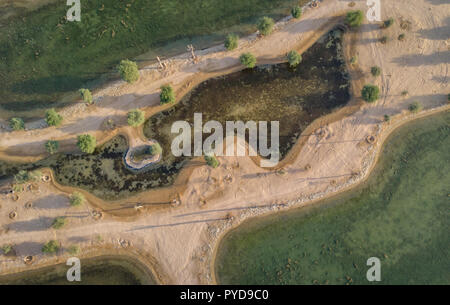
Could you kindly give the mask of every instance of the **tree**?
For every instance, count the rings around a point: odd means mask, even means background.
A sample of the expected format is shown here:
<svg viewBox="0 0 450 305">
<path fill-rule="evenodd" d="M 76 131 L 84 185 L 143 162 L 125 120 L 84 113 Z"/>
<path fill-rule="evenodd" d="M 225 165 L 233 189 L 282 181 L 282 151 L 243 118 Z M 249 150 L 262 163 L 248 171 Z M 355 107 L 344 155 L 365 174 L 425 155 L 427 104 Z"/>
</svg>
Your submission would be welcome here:
<svg viewBox="0 0 450 305">
<path fill-rule="evenodd" d="M 380 42 L 383 44 L 386 44 L 387 43 L 389 39 L 388 36 L 384 36 L 380 38 Z"/>
<path fill-rule="evenodd" d="M 160 99 L 160 103 L 163 104 L 171 103 L 175 102 L 175 94 L 173 89 L 170 85 L 166 85 L 161 87 Z"/>
<path fill-rule="evenodd" d="M 378 86 L 372 85 L 365 85 L 362 90 L 362 98 L 367 102 L 371 103 L 376 101 L 379 97 L 379 90 Z"/>
<path fill-rule="evenodd" d="M 383 23 L 382 27 L 386 29 L 387 28 L 388 28 L 394 24 L 394 19 L 392 18 L 388 18 L 390 19 L 385 20 Z"/>
<path fill-rule="evenodd" d="M 77 206 L 81 205 L 85 202 L 85 198 L 84 195 L 78 192 L 73 192 L 70 198 L 70 205 L 73 206 Z"/>
<path fill-rule="evenodd" d="M 58 141 L 50 140 L 46 142 L 45 147 L 48 153 L 53 154 L 57 152 L 59 148 L 59 143 Z"/>
<path fill-rule="evenodd" d="M 56 217 L 53 222 L 52 224 L 52 228 L 57 229 L 59 229 L 63 227 L 66 223 L 66 218 L 64 217 Z"/>
<path fill-rule="evenodd" d="M 118 66 L 118 70 L 120 75 L 123 80 L 129 83 L 132 83 L 138 80 L 140 75 L 139 72 L 138 68 L 136 63 L 127 59 L 128 60 L 122 60 Z"/>
<path fill-rule="evenodd" d="M 13 130 L 17 131 L 19 130 L 23 130 L 25 127 L 24 122 L 21 118 L 17 118 L 11 118 L 10 121 L 10 126 Z"/>
<path fill-rule="evenodd" d="M 389 122 L 390 120 L 391 119 L 389 115 L 385 114 L 384 116 L 384 120 L 385 122 Z"/>
<path fill-rule="evenodd" d="M 347 13 L 345 21 L 347 25 L 351 27 L 351 28 L 355 28 L 359 27 L 362 23 L 364 19 L 364 15 L 362 11 L 360 10 L 354 10 L 356 11 L 351 11 Z"/>
<path fill-rule="evenodd" d="M 63 117 L 59 114 L 56 112 L 54 108 L 53 108 L 46 111 L 46 121 L 49 127 L 50 126 L 58 126 L 62 123 Z"/>
<path fill-rule="evenodd" d="M 148 148 L 148 153 L 153 156 L 158 155 L 160 155 L 162 153 L 162 149 L 159 143 L 155 143 L 151 145 Z"/>
<path fill-rule="evenodd" d="M 50 253 L 55 253 L 59 250 L 59 246 L 57 242 L 55 240 L 51 240 L 45 244 L 44 245 L 42 248 L 42 252 L 45 253 L 52 254 Z"/>
<path fill-rule="evenodd" d="M 9 244 L 5 244 L 7 245 L 3 245 L 2 248 L 3 253 L 6 255 L 12 251 L 13 250 L 13 246 Z"/>
<path fill-rule="evenodd" d="M 239 59 L 240 59 L 241 64 L 247 67 L 248 68 L 254 68 L 256 65 L 257 60 L 256 59 L 254 55 L 250 53 L 245 53 L 241 55 Z"/>
<path fill-rule="evenodd" d="M 204 158 L 206 162 L 208 165 L 209 166 L 213 168 L 217 168 L 219 165 L 220 164 L 216 157 L 213 155 L 205 155 Z"/>
<path fill-rule="evenodd" d="M 372 68 L 371 66 L 371 74 L 376 77 L 380 75 L 381 73 L 381 68 L 377 66 L 373 66 Z"/>
<path fill-rule="evenodd" d="M 15 176 L 14 174 L 14 180 L 16 184 L 21 184 L 25 183 L 29 181 L 29 177 L 28 172 L 24 170 L 20 170 Z"/>
<path fill-rule="evenodd" d="M 234 34 L 230 34 L 226 37 L 224 45 L 227 50 L 233 50 L 237 48 L 238 46 L 238 42 L 239 38 L 238 35 Z"/>
<path fill-rule="evenodd" d="M 422 109 L 422 105 L 418 102 L 417 101 L 413 102 L 413 103 L 409 105 L 408 109 L 413 113 L 417 113 L 421 111 Z"/>
<path fill-rule="evenodd" d="M 129 111 L 127 121 L 130 126 L 137 127 L 141 125 L 145 122 L 145 114 L 142 110 L 136 109 Z"/>
<path fill-rule="evenodd" d="M 89 89 L 85 89 L 83 88 L 78 90 L 80 91 L 79 92 L 83 101 L 89 104 L 92 104 L 93 102 L 93 98 L 91 93 Z"/>
<path fill-rule="evenodd" d="M 293 18 L 299 19 L 301 17 L 302 13 L 302 8 L 300 6 L 296 6 L 292 8 L 291 13 Z"/>
<path fill-rule="evenodd" d="M 260 19 L 257 25 L 257 27 L 260 33 L 265 36 L 270 34 L 273 31 L 274 21 L 272 18 L 268 17 L 264 17 Z"/>
<path fill-rule="evenodd" d="M 302 56 L 297 51 L 293 50 L 287 54 L 287 59 L 289 63 L 290 67 L 294 68 L 295 67 L 299 65 L 297 64 L 300 64 L 302 60 Z"/>
<path fill-rule="evenodd" d="M 89 153 L 93 153 L 95 149 L 96 145 L 96 138 L 91 135 L 87 134 L 83 135 L 79 135 L 77 139 L 78 139 L 77 145 L 80 149 L 82 152 Z"/>
</svg>

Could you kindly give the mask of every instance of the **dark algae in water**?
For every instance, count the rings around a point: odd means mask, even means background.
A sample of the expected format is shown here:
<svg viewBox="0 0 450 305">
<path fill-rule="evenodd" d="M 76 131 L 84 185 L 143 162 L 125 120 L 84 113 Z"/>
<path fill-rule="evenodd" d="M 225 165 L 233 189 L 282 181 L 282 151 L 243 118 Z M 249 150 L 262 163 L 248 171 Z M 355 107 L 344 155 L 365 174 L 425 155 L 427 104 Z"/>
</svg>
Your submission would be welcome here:
<svg viewBox="0 0 450 305">
<path fill-rule="evenodd" d="M 92 155 L 82 154 L 57 154 L 36 163 L 27 165 L 17 165 L 0 162 L 0 179 L 15 174 L 21 169 L 32 169 L 45 166 L 52 168 L 58 183 L 82 188 L 102 198 L 109 199 L 128 196 L 134 193 L 154 188 L 172 185 L 177 175 L 190 157 L 174 157 L 171 152 L 171 141 L 178 134 L 171 134 L 171 124 L 179 120 L 193 121 L 195 112 L 202 112 L 204 121 L 215 120 L 220 122 L 225 126 L 225 121 L 280 121 L 280 153 L 283 158 L 296 142 L 304 129 L 314 120 L 346 104 L 349 99 L 349 81 L 342 55 L 341 38 L 342 32 L 332 31 L 303 54 L 303 62 L 295 69 L 289 68 L 287 64 L 270 65 L 258 67 L 252 70 L 246 70 L 206 81 L 196 88 L 181 101 L 169 109 L 154 115 L 145 123 L 144 134 L 151 139 L 155 139 L 162 145 L 163 157 L 160 163 L 152 165 L 144 171 L 135 173 L 127 169 L 123 162 L 123 155 L 128 149 L 126 139 L 121 136 L 116 137 L 97 149 Z"/>
<path fill-rule="evenodd" d="M 367 182 L 353 190 L 310 207 L 250 220 L 227 234 L 219 246 L 215 269 L 218 280 L 221 284 L 369 284 L 366 278 L 367 260 L 372 256 L 381 260 L 381 282 L 371 282 L 383 284 L 450 284 L 450 236 L 448 232 L 450 225 L 449 201 L 450 163 L 448 150 L 450 146 L 450 111 L 410 123 L 392 134 L 383 149 L 380 160 Z"/>
</svg>

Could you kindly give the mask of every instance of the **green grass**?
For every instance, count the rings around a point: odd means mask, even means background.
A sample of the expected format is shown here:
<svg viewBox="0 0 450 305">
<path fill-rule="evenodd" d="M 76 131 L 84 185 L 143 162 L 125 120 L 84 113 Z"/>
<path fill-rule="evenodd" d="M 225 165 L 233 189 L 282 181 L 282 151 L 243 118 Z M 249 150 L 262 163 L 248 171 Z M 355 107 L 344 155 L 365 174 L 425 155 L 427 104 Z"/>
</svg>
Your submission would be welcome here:
<svg viewBox="0 0 450 305">
<path fill-rule="evenodd" d="M 367 182 L 360 187 L 307 209 L 301 209 L 249 221 L 227 234 L 220 246 L 216 266 L 219 282 L 225 284 L 347 284 L 352 280 L 352 284 L 370 284 L 366 279 L 368 257 L 378 257 L 381 261 L 381 284 L 449 284 L 450 254 L 450 237 L 448 230 L 450 223 L 449 203 L 450 167 L 448 149 L 450 142 L 450 112 L 412 122 L 394 133 L 383 148 L 382 157 Z"/>
<path fill-rule="evenodd" d="M 11 111 L 29 111 L 34 110 L 33 115 L 43 115 L 43 104 L 57 108 L 67 102 L 61 99 L 62 95 L 69 92 L 73 93 L 83 87 L 92 87 L 101 74 L 106 73 L 111 77 L 117 77 L 114 68 L 122 59 L 131 58 L 175 41 L 208 35 L 215 36 L 223 41 L 227 31 L 231 29 L 238 33 L 256 30 L 255 22 L 262 16 L 266 15 L 276 18 L 288 15 L 293 4 L 298 2 L 293 0 L 189 0 L 150 0 L 134 1 L 100 0 L 82 1 L 81 22 L 68 22 L 64 20 L 67 8 L 65 1 L 61 0 L 28 14 L 23 18 L 17 18 L 0 24 L 0 81 L 3 85 L 0 89 L 0 96 L 8 97 L 0 101 L 0 106 Z M 185 44 L 179 46 L 178 52 L 185 52 Z M 211 38 L 209 43 L 218 43 Z M 33 116 L 27 112 L 27 117 Z M 154 54 L 164 56 L 168 54 Z"/>
</svg>

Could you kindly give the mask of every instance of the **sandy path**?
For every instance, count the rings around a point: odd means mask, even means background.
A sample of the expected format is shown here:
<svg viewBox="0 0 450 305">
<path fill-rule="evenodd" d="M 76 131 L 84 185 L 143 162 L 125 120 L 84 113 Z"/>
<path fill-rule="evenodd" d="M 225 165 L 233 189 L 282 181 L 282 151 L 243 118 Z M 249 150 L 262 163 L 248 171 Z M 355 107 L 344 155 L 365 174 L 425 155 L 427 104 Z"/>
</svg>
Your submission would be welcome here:
<svg viewBox="0 0 450 305">
<path fill-rule="evenodd" d="M 373 24 L 365 24 L 357 34 L 346 35 L 346 39 L 358 38 L 353 52 L 358 55 L 359 63 L 353 74 L 363 71 L 361 77 L 354 80 L 352 85 L 356 91 L 365 82 L 377 83 L 383 91 L 382 99 L 372 105 L 367 104 L 350 116 L 326 126 L 326 137 L 320 138 L 314 134 L 309 136 L 300 153 L 286 169 L 287 175 L 268 173 L 258 167 L 247 157 L 220 158 L 221 166 L 215 170 L 202 166 L 194 169 L 182 197 L 182 206 L 143 214 L 132 221 L 122 221 L 111 216 L 97 222 L 88 216 L 71 221 L 68 227 L 57 232 L 42 225 L 32 226 L 29 230 L 20 229 L 34 223 L 38 217 L 54 217 L 56 208 L 41 209 L 34 213 L 19 212 L 18 220 L 12 221 L 7 218 L 8 212 L 32 199 L 37 200 L 56 193 L 53 187 L 42 183 L 40 195 L 28 193 L 17 203 L 3 196 L 0 211 L 0 223 L 10 231 L 0 234 L 0 245 L 14 241 L 19 257 L 30 254 L 38 255 L 36 266 L 55 262 L 54 258 L 42 256 L 39 249 L 45 241 L 56 237 L 65 247 L 75 242 L 87 249 L 93 245 L 96 235 L 101 234 L 105 243 L 118 246 L 118 239 L 125 239 L 132 242 L 133 248 L 151 253 L 157 261 L 156 268 L 164 283 L 212 283 L 211 262 L 218 239 L 229 229 L 245 218 L 277 210 L 284 207 L 305 205 L 312 200 L 346 188 L 367 176 L 381 143 L 390 126 L 394 126 L 411 117 L 406 108 L 414 100 L 420 101 L 426 109 L 447 107 L 449 51 L 448 44 L 448 19 L 450 4 L 434 4 L 427 0 L 399 1 L 382 1 L 383 18 L 394 17 L 397 23 L 389 30 L 380 30 Z M 249 50 L 271 61 L 292 47 L 315 36 L 315 29 L 329 22 L 329 16 L 346 9 L 348 2 L 329 0 L 318 9 L 307 11 L 302 21 L 290 23 L 269 37 L 248 44 L 232 54 L 220 52 L 203 56 L 198 66 L 179 59 L 179 71 L 158 79 L 159 72 L 145 72 L 141 81 L 135 85 L 121 87 L 117 96 L 111 95 L 102 100 L 104 107 L 96 106 L 89 112 L 106 111 L 121 116 L 131 104 L 135 106 L 149 106 L 148 113 L 159 107 L 149 105 L 155 101 L 154 89 L 169 79 L 180 89 L 184 82 L 198 72 L 199 67 L 208 68 L 208 75 L 214 74 L 214 69 L 240 69 L 236 64 L 237 56 L 244 50 Z M 0 141 L 2 147 L 20 145 L 37 137 L 64 136 L 60 129 L 37 130 L 35 137 L 27 133 L 10 135 Z M 0 262 L 0 274 L 25 269 L 20 259 L 12 260 L 1 257 Z M 383 67 L 383 77 L 376 79 L 370 75 L 370 67 L 375 65 Z M 78 133 L 81 126 L 75 120 L 62 127 Z M 411 21 L 411 28 L 406 31 L 399 29 L 401 17 Z M 377 39 L 383 35 L 389 35 L 393 40 L 383 46 Z M 369 145 L 365 140 L 369 134 L 380 140 L 374 145 Z M 390 125 L 382 122 L 385 114 L 393 115 Z M 64 198 L 50 200 L 57 207 L 64 204 Z M 406 35 L 406 41 L 400 43 L 396 38 L 403 31 Z M 360 1 L 356 7 L 365 10 L 365 1 Z M 230 184 L 223 179 L 229 174 L 234 178 Z M 410 93 L 405 98 L 401 94 L 405 89 Z M 22 220 L 22 226 L 13 225 Z M 96 125 L 87 118 L 86 123 Z M 311 169 L 305 170 L 307 164 L 311 165 Z M 144 86 L 145 81 L 153 88 Z M 87 112 L 84 119 L 92 116 Z"/>
</svg>

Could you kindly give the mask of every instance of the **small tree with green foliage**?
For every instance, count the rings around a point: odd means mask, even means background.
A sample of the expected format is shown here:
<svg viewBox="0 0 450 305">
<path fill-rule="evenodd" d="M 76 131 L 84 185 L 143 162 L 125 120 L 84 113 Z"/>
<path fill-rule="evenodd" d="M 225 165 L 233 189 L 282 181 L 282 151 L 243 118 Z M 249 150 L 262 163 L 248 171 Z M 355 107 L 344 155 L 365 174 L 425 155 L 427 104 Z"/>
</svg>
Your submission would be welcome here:
<svg viewBox="0 0 450 305">
<path fill-rule="evenodd" d="M 364 19 L 364 13 L 360 10 L 354 10 L 356 11 L 351 11 L 347 13 L 345 20 L 346 24 L 352 28 L 355 28 L 360 27 Z"/>
<path fill-rule="evenodd" d="M 238 42 L 239 38 L 238 35 L 234 34 L 230 34 L 226 37 L 224 45 L 227 50 L 233 50 L 237 48 L 238 46 Z"/>
<path fill-rule="evenodd" d="M 254 55 L 250 53 L 245 53 L 241 55 L 239 59 L 240 59 L 241 64 L 247 67 L 248 68 L 254 68 L 256 65 L 257 60 L 256 59 Z"/>
<path fill-rule="evenodd" d="M 17 118 L 11 118 L 9 122 L 12 129 L 16 131 L 23 130 L 25 127 L 24 122 L 21 118 Z"/>
<path fill-rule="evenodd" d="M 219 165 L 220 164 L 216 157 L 213 155 L 204 155 L 204 158 L 208 166 L 212 167 L 213 168 L 217 168 Z"/>
<path fill-rule="evenodd" d="M 290 66 L 291 67 L 293 68 L 297 66 L 301 63 L 302 59 L 302 58 L 301 54 L 294 50 L 291 50 L 287 55 L 287 59 Z"/>
<path fill-rule="evenodd" d="M 53 108 L 46 111 L 46 119 L 45 119 L 49 127 L 50 126 L 58 126 L 62 123 L 63 119 L 63 117 L 59 114 L 56 112 L 54 108 Z"/>
<path fill-rule="evenodd" d="M 80 91 L 79 92 L 83 101 L 89 104 L 92 104 L 93 102 L 93 98 L 91 93 L 89 89 L 85 89 L 83 88 L 78 90 Z"/>
<path fill-rule="evenodd" d="M 260 33 L 265 36 L 270 34 L 271 33 L 272 33 L 274 25 L 275 24 L 273 19 L 269 17 L 265 16 L 266 17 L 261 18 L 257 24 L 257 27 Z"/>
<path fill-rule="evenodd" d="M 82 152 L 89 153 L 89 154 L 94 152 L 96 145 L 96 139 L 94 136 L 87 134 L 83 135 L 79 135 L 77 138 L 77 145 L 80 149 Z"/>
<path fill-rule="evenodd" d="M 421 111 L 422 110 L 422 106 L 419 102 L 415 101 L 416 102 L 411 103 L 408 108 L 412 113 L 417 113 Z"/>
<path fill-rule="evenodd" d="M 132 83 L 138 80 L 140 75 L 139 76 L 139 72 L 138 67 L 136 63 L 127 59 L 128 60 L 122 60 L 118 66 L 118 70 L 120 75 L 123 80 L 129 83 Z"/>
<path fill-rule="evenodd" d="M 145 122 L 145 114 L 142 110 L 136 109 L 129 111 L 128 114 L 127 121 L 130 126 L 137 127 L 141 125 Z"/>
<path fill-rule="evenodd" d="M 42 248 L 42 252 L 45 253 L 50 254 L 58 252 L 59 248 L 59 247 L 58 243 L 54 240 L 51 240 L 45 244 L 44 245 Z"/>
<path fill-rule="evenodd" d="M 53 222 L 52 224 L 52 228 L 57 229 L 59 229 L 63 227 L 66 223 L 66 218 L 64 217 L 56 217 Z"/>
<path fill-rule="evenodd" d="M 2 248 L 1 248 L 4 254 L 7 255 L 13 250 L 13 246 L 10 244 L 5 244 L 7 245 L 3 245 Z"/>
<path fill-rule="evenodd" d="M 404 41 L 406 37 L 404 33 L 403 33 L 399 35 L 398 38 L 399 41 Z"/>
<path fill-rule="evenodd" d="M 382 27 L 386 29 L 387 28 L 388 28 L 394 24 L 394 19 L 392 18 L 388 18 L 390 19 L 385 20 L 383 23 Z"/>
<path fill-rule="evenodd" d="M 160 104 L 164 104 L 171 103 L 175 102 L 175 94 L 173 89 L 170 85 L 166 85 L 161 87 L 160 100 Z"/>
<path fill-rule="evenodd" d="M 85 201 L 85 199 L 84 195 L 78 192 L 73 192 L 71 196 L 70 197 L 70 205 L 73 206 L 78 206 L 82 205 Z"/>
<path fill-rule="evenodd" d="M 391 119 L 389 115 L 385 114 L 384 116 L 384 120 L 385 122 L 389 122 L 390 120 Z"/>
<path fill-rule="evenodd" d="M 29 181 L 29 175 L 27 171 L 25 170 L 21 170 L 16 174 L 14 176 L 14 180 L 16 184 L 21 184 L 25 183 Z"/>
<path fill-rule="evenodd" d="M 302 13 L 302 8 L 300 6 L 296 6 L 291 9 L 291 14 L 293 18 L 299 19 L 301 17 Z"/>
<path fill-rule="evenodd" d="M 383 44 L 386 44 L 389 40 L 390 39 L 386 36 L 384 36 L 380 38 L 380 42 Z"/>
<path fill-rule="evenodd" d="M 57 152 L 59 148 L 59 143 L 58 141 L 50 140 L 46 142 L 45 147 L 48 153 L 53 154 Z"/>
<path fill-rule="evenodd" d="M 379 97 L 379 90 L 378 86 L 372 85 L 365 85 L 362 90 L 361 95 L 362 93 L 362 98 L 367 102 L 371 103 L 376 101 Z"/>
<path fill-rule="evenodd" d="M 371 66 L 371 74 L 376 77 L 381 75 L 381 68 L 377 66 L 373 66 L 372 68 Z"/>
<path fill-rule="evenodd" d="M 162 153 L 162 149 L 159 143 L 155 143 L 151 145 L 148 148 L 148 153 L 153 156 L 158 155 L 160 155 Z"/>
</svg>

